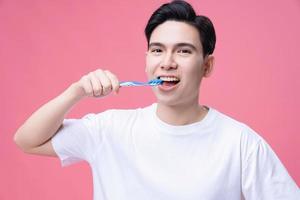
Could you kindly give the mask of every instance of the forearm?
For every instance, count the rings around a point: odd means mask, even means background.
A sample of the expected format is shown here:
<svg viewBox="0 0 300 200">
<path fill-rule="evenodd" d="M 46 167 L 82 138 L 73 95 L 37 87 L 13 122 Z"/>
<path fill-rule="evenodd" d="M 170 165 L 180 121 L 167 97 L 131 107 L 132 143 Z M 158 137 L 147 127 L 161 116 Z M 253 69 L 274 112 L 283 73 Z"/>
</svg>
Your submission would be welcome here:
<svg viewBox="0 0 300 200">
<path fill-rule="evenodd" d="M 26 151 L 26 150 L 37 147 L 47 141 L 52 137 L 53 137 L 59 128 L 61 126 L 65 116 L 67 113 L 76 102 L 80 100 L 81 96 L 79 94 L 78 88 L 73 84 L 66 90 L 61 94 L 41 107 L 29 117 L 27 121 L 18 129 L 14 137 L 15 141 L 19 147 Z"/>
<path fill-rule="evenodd" d="M 83 76 L 80 80 L 74 83 L 60 95 L 41 107 L 34 113 L 29 118 L 17 131 L 14 137 L 15 143 L 24 151 L 30 153 L 42 155 L 56 155 L 49 141 L 57 132 L 61 125 L 67 112 L 71 109 L 71 107 L 84 97 L 100 97 L 108 95 L 109 93 L 113 91 L 117 93 L 119 89 L 119 82 L 116 76 L 109 71 L 99 69 L 95 71 Z"/>
</svg>

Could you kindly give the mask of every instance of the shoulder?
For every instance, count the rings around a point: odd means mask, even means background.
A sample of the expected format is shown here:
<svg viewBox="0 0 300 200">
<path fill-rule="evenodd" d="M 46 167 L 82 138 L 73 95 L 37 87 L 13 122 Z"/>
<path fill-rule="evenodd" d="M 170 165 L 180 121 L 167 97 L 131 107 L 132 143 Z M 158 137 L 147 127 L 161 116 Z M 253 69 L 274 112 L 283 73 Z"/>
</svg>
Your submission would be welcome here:
<svg viewBox="0 0 300 200">
<path fill-rule="evenodd" d="M 215 120 L 219 127 L 223 128 L 224 129 L 229 130 L 232 132 L 237 132 L 241 134 L 249 135 L 249 137 L 260 138 L 260 137 L 253 129 L 243 122 L 240 121 L 215 109 L 212 109 L 214 113 L 215 117 L 216 120 Z"/>
<path fill-rule="evenodd" d="M 82 119 L 88 123 L 94 123 L 99 125 L 103 127 L 104 126 L 112 126 L 117 124 L 119 126 L 123 124 L 128 124 L 134 121 L 141 116 L 146 115 L 147 115 L 152 106 L 149 106 L 141 108 L 125 109 L 109 109 L 105 111 L 98 113 L 92 113 L 85 115 Z"/>
<path fill-rule="evenodd" d="M 226 134 L 226 137 L 233 138 L 238 138 L 241 146 L 241 149 L 252 149 L 256 147 L 260 142 L 264 142 L 263 138 L 253 129 L 249 126 L 243 122 L 239 121 L 238 120 L 231 117 L 216 110 L 212 110 L 214 111 L 216 116 L 216 120 L 215 120 L 218 125 L 219 129 Z"/>
<path fill-rule="evenodd" d="M 245 124 L 231 117 L 230 116 L 223 113 L 217 110 L 212 108 L 212 110 L 215 114 L 216 117 L 215 117 L 218 124 L 220 126 L 224 128 L 236 130 L 240 130 L 240 131 L 245 128 Z"/>
</svg>

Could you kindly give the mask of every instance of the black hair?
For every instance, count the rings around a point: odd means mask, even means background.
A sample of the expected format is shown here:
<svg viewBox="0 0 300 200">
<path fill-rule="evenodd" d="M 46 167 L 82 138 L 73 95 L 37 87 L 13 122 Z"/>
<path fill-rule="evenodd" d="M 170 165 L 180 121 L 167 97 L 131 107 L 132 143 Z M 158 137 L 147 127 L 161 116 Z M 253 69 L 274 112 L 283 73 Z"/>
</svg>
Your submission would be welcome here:
<svg viewBox="0 0 300 200">
<path fill-rule="evenodd" d="M 149 43 L 151 35 L 155 28 L 166 21 L 171 20 L 185 22 L 191 25 L 197 29 L 199 33 L 200 40 L 203 48 L 203 56 L 205 56 L 213 53 L 215 46 L 216 40 L 216 36 L 214 27 L 211 21 L 208 17 L 204 16 L 196 15 L 196 14 L 192 6 L 188 3 L 184 1 L 180 0 L 175 0 L 171 2 L 164 4 L 157 9 L 151 16 L 145 28 L 145 32 L 147 43 L 149 48 Z"/>
</svg>

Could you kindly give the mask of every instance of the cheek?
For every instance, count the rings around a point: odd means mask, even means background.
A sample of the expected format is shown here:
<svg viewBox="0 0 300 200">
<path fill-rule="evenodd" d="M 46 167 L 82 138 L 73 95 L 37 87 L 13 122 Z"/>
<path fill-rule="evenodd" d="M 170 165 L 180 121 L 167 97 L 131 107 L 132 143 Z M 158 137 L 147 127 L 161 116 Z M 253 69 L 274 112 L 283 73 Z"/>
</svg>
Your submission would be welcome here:
<svg viewBox="0 0 300 200">
<path fill-rule="evenodd" d="M 186 68 L 182 68 L 182 73 L 187 75 L 188 79 L 190 80 L 194 80 L 193 83 L 195 83 L 197 85 L 200 83 L 202 75 L 203 75 L 202 72 L 202 68 L 201 61 L 197 61 L 199 62 L 191 62 L 186 65 L 187 66 Z"/>
<path fill-rule="evenodd" d="M 151 79 L 151 74 L 153 74 L 150 68 L 146 66 L 145 71 L 148 79 Z"/>
<path fill-rule="evenodd" d="M 193 59 L 191 60 L 186 60 L 180 64 L 183 64 L 181 65 L 186 67 L 183 67 L 184 72 L 192 76 L 199 75 L 201 72 L 202 63 L 200 59 Z"/>
<path fill-rule="evenodd" d="M 158 65 L 159 67 L 159 63 L 158 59 L 154 59 L 156 58 L 150 56 L 146 56 L 146 68 L 145 70 L 148 75 L 150 75 L 154 73 L 157 67 Z"/>
<path fill-rule="evenodd" d="M 151 77 L 151 76 L 154 72 L 152 65 L 148 58 L 146 58 L 146 64 L 145 71 L 148 78 L 149 80 Z"/>
<path fill-rule="evenodd" d="M 193 63 L 193 67 L 194 65 L 192 72 L 193 73 L 199 76 L 202 76 L 203 63 L 203 59 L 199 58 L 200 59 L 195 59 Z"/>
</svg>

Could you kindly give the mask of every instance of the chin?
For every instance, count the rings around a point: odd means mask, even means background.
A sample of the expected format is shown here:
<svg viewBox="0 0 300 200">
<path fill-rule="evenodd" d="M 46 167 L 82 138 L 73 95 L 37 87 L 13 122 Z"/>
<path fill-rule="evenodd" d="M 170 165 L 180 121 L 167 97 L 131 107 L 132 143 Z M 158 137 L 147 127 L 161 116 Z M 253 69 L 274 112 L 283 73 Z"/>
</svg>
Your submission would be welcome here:
<svg viewBox="0 0 300 200">
<path fill-rule="evenodd" d="M 193 96 L 189 95 L 189 98 L 186 98 L 186 94 L 178 95 L 163 95 L 156 92 L 154 92 L 157 100 L 157 103 L 166 106 L 171 106 L 169 107 L 180 106 L 185 106 L 189 107 L 190 105 L 194 105 L 196 101 L 198 103 L 199 100 L 198 95 Z"/>
<path fill-rule="evenodd" d="M 156 94 L 157 103 L 165 106 L 176 106 L 182 103 L 179 98 L 175 98 L 171 96 L 165 97 L 167 96 L 161 97 L 160 97 L 157 95 Z"/>
</svg>

